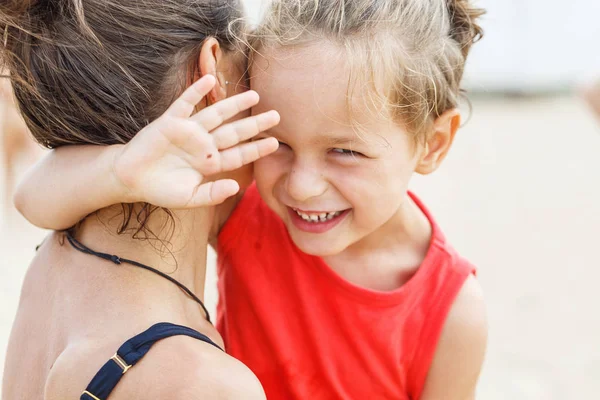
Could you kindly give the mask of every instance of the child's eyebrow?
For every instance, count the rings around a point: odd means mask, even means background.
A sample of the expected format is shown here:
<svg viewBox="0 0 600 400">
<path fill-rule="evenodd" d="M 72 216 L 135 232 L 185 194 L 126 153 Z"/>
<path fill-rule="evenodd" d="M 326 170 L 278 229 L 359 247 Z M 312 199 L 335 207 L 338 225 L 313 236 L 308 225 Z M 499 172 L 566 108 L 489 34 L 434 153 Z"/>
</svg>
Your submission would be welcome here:
<svg viewBox="0 0 600 400">
<path fill-rule="evenodd" d="M 365 142 L 355 135 L 337 135 L 330 133 L 323 133 L 316 138 L 313 142 L 316 146 L 317 145 L 332 147 L 345 145 L 347 146 L 351 145 L 355 146 L 358 144 L 364 144 Z M 270 129 L 267 131 L 262 133 L 262 135 L 274 137 L 278 139 L 285 140 L 286 135 L 281 133 L 276 127 Z"/>
<path fill-rule="evenodd" d="M 318 140 L 319 144 L 321 144 L 331 146 L 343 145 L 354 144 L 357 142 L 356 137 L 344 136 L 328 136 L 324 135 Z"/>
</svg>

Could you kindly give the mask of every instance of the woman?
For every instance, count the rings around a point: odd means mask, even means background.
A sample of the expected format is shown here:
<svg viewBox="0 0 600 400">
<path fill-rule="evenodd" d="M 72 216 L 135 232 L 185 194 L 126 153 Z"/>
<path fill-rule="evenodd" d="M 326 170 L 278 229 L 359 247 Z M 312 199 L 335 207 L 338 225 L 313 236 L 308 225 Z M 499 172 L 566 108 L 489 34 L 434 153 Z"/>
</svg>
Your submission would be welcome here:
<svg viewBox="0 0 600 400">
<path fill-rule="evenodd" d="M 259 101 L 255 92 L 243 92 L 244 59 L 237 46 L 243 33 L 238 2 L 231 0 L 191 1 L 185 0 L 47 0 L 31 1 L 15 0 L 0 4 L 0 29 L 6 34 L 1 59 L 9 69 L 18 105 L 35 139 L 50 149 L 76 144 L 130 144 L 113 147 L 127 160 L 128 153 L 145 152 L 143 144 L 151 137 L 154 151 L 164 152 L 163 160 L 187 158 L 197 170 L 163 178 L 198 183 L 189 203 L 206 206 L 187 211 L 158 209 L 131 199 L 131 204 L 111 206 L 89 216 L 69 232 L 51 234 L 41 246 L 27 273 L 8 349 L 2 393 L 4 399 L 82 399 L 185 398 L 254 399 L 265 398 L 259 382 L 247 368 L 221 351 L 222 341 L 202 303 L 208 236 L 219 227 L 221 208 L 213 207 L 235 193 L 250 179 L 248 170 L 239 170 L 227 180 L 219 172 L 233 170 L 277 149 L 273 138 L 242 145 L 238 143 L 278 123 L 279 117 L 274 111 L 249 118 L 246 110 Z M 150 121 L 155 121 L 138 134 L 147 137 L 137 145 L 134 135 Z M 162 178 L 145 171 L 159 188 Z M 182 145 L 191 152 L 182 158 Z M 132 176 L 142 172 L 130 166 Z M 237 115 L 237 120 L 222 122 Z M 206 175 L 215 175 L 210 183 Z"/>
</svg>

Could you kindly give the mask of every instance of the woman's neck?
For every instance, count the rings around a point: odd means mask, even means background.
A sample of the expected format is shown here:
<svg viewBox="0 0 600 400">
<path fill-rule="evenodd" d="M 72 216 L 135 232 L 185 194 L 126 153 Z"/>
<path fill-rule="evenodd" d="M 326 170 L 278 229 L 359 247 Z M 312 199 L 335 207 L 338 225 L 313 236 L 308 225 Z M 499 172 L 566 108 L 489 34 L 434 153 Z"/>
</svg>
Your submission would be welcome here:
<svg viewBox="0 0 600 400">
<path fill-rule="evenodd" d="M 193 210 L 172 211 L 170 216 L 165 212 L 156 210 L 148 219 L 145 229 L 137 232 L 137 215 L 142 206 L 135 205 L 132 214 L 132 226 L 120 234 L 117 233 L 123 222 L 122 206 L 114 206 L 99 211 L 82 222 L 75 234 L 77 240 L 94 251 L 116 255 L 123 259 L 129 259 L 149 266 L 167 274 L 189 289 L 203 301 L 206 269 L 207 244 L 215 216 L 215 207 L 206 207 Z M 157 275 L 141 269 L 135 277 L 136 284 L 155 285 L 173 284 L 163 279 L 156 279 Z M 164 287 L 157 287 L 157 293 L 161 293 Z"/>
</svg>

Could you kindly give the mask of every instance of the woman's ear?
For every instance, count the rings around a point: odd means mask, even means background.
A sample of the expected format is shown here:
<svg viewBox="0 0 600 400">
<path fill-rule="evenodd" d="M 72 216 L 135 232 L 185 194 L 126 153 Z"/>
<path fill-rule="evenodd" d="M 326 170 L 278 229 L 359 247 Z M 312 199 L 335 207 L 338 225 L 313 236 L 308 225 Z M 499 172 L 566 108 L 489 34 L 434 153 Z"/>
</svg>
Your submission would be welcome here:
<svg viewBox="0 0 600 400">
<path fill-rule="evenodd" d="M 434 172 L 442 162 L 446 156 L 453 142 L 456 133 L 461 124 L 461 115 L 456 107 L 445 112 L 434 121 L 433 128 L 433 133 L 428 137 L 420 160 L 415 171 L 424 175 Z"/>
<path fill-rule="evenodd" d="M 208 95 L 211 103 L 214 103 L 227 97 L 227 83 L 223 74 L 217 71 L 217 67 L 223 58 L 223 53 L 219 43 L 216 39 L 211 37 L 211 38 L 206 39 L 201 49 L 198 61 L 199 71 L 200 76 L 195 76 L 194 81 L 205 75 L 209 74 L 215 76 L 216 80 L 216 84 Z"/>
</svg>

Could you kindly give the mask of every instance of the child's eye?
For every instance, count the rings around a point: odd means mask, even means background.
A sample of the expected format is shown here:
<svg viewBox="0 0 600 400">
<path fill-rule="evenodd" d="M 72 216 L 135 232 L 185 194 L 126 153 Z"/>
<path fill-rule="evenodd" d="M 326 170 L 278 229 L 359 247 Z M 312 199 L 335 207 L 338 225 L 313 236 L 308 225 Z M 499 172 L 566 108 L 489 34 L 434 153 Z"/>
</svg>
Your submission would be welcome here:
<svg viewBox="0 0 600 400">
<path fill-rule="evenodd" d="M 358 152 L 352 150 L 339 148 L 334 148 L 330 150 L 337 154 L 345 155 L 358 156 L 362 156 L 362 154 Z"/>
</svg>

